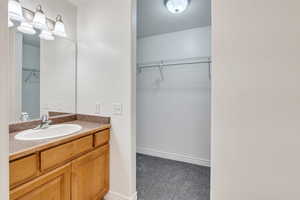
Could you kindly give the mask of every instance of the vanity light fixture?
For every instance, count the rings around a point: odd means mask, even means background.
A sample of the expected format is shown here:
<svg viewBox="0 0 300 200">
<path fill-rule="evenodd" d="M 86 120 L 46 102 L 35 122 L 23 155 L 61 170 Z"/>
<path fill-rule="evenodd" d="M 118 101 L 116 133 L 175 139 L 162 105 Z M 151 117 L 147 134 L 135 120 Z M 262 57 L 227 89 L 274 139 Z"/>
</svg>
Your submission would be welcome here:
<svg viewBox="0 0 300 200">
<path fill-rule="evenodd" d="M 8 20 L 8 27 L 10 28 L 14 26 L 14 24 L 10 19 L 9 17 Z"/>
<path fill-rule="evenodd" d="M 24 20 L 22 8 L 21 4 L 19 0 L 9 0 L 8 5 L 8 17 L 12 20 L 18 21 L 22 21 Z"/>
<path fill-rule="evenodd" d="M 187 9 L 189 5 L 191 0 L 165 0 L 165 5 L 168 10 L 172 13 L 175 14 L 179 14 L 183 12 Z"/>
<path fill-rule="evenodd" d="M 65 26 L 63 22 L 61 14 L 60 16 L 59 14 L 56 18 L 56 20 L 54 29 L 53 34 L 57 36 L 64 37 L 66 37 L 67 36 L 65 30 Z"/>
<path fill-rule="evenodd" d="M 22 22 L 20 26 L 17 28 L 18 30 L 19 31 L 26 34 L 33 35 L 37 32 L 33 29 L 32 23 L 31 25 L 29 22 Z"/>
<path fill-rule="evenodd" d="M 67 37 L 65 29 L 65 25 L 62 19 L 62 16 L 60 15 L 57 16 L 55 21 L 47 18 L 42 9 L 42 5 L 38 5 L 35 12 L 21 6 L 20 0 L 8 0 L 8 27 L 10 28 L 16 25 L 15 21 L 21 22 L 21 26 L 18 26 L 17 30 L 23 33 L 32 35 L 36 34 L 37 30 L 35 29 L 39 29 L 39 38 L 46 40 L 53 40 L 56 38 L 53 36 Z M 51 31 L 48 26 L 48 24 L 51 28 Z"/>
<path fill-rule="evenodd" d="M 48 30 L 42 30 L 42 31 L 39 36 L 41 39 L 46 40 L 54 40 L 55 39 L 52 33 Z"/>
<path fill-rule="evenodd" d="M 42 30 L 46 30 L 47 29 L 46 18 L 46 17 L 42 9 L 42 6 L 40 5 L 38 5 L 36 9 L 36 11 L 34 15 L 33 22 L 34 29 L 35 28 Z"/>
</svg>

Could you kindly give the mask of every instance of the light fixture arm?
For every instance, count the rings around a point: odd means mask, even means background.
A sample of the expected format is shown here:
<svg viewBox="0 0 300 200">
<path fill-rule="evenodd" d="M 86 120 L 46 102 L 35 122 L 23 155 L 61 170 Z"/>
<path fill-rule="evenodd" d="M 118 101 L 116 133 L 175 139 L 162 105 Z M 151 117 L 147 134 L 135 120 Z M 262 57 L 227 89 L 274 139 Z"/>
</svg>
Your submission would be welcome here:
<svg viewBox="0 0 300 200">
<path fill-rule="evenodd" d="M 61 15 L 57 15 L 56 20 L 57 23 L 58 21 L 63 23 L 62 16 Z"/>
<path fill-rule="evenodd" d="M 39 4 L 36 8 L 36 12 L 41 12 L 43 14 L 45 13 L 43 12 L 41 4 Z"/>
</svg>

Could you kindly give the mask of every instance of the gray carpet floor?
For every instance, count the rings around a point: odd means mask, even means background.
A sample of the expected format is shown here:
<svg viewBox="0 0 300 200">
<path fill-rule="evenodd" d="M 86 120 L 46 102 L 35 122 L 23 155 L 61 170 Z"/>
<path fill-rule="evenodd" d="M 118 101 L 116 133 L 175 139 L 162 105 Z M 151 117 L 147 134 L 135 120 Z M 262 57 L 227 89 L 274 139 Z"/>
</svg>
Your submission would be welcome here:
<svg viewBox="0 0 300 200">
<path fill-rule="evenodd" d="M 137 182 L 138 200 L 210 200 L 210 168 L 170 160 L 138 154 L 137 155 Z"/>
</svg>

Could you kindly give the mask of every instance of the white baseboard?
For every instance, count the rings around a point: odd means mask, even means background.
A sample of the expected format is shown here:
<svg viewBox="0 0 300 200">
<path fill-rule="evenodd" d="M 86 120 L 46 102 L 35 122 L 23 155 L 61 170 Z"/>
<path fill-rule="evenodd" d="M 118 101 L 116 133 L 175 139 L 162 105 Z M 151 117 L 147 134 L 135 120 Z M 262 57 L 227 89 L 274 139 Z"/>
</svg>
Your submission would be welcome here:
<svg viewBox="0 0 300 200">
<path fill-rule="evenodd" d="M 179 154 L 166 152 L 160 151 L 154 149 L 139 147 L 137 147 L 137 153 L 148 155 L 156 157 L 159 157 L 167 159 L 179 161 L 193 164 L 197 165 L 210 167 L 210 160 L 203 159 L 186 155 Z"/>
<path fill-rule="evenodd" d="M 137 192 L 132 195 L 131 197 L 122 195 L 122 194 L 115 192 L 109 191 L 109 192 L 105 197 L 104 199 L 107 200 L 137 200 Z"/>
</svg>

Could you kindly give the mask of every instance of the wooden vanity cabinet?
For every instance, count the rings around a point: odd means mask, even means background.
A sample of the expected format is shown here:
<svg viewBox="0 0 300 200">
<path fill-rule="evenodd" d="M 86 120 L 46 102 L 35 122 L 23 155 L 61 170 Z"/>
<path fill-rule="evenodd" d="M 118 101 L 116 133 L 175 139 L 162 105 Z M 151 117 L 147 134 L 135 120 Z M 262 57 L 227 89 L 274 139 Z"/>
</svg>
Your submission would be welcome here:
<svg viewBox="0 0 300 200">
<path fill-rule="evenodd" d="M 87 136 L 38 152 L 33 155 L 10 162 L 10 183 L 11 187 L 10 194 L 10 200 L 95 200 L 102 199 L 109 190 L 109 129 Z"/>
<path fill-rule="evenodd" d="M 38 156 L 35 154 L 33 154 L 21 159 L 10 162 L 9 166 L 10 182 L 10 187 L 14 187 L 26 182 L 35 177 L 37 177 L 39 172 L 38 167 L 39 163 L 38 162 Z"/>
<path fill-rule="evenodd" d="M 59 165 L 70 160 L 80 154 L 88 151 L 89 150 L 93 149 L 93 136 L 91 135 L 92 136 L 87 136 L 74 141 L 51 148 L 47 150 L 42 151 L 40 156 L 41 158 L 41 162 L 40 166 L 42 171 L 46 171 Z"/>
<path fill-rule="evenodd" d="M 77 159 L 72 162 L 72 200 L 92 200 L 99 199 L 105 195 L 108 191 L 109 187 L 109 146 L 105 145 Z"/>
<path fill-rule="evenodd" d="M 108 129 L 106 130 L 105 130 L 101 132 L 94 134 L 94 146 L 97 147 L 101 146 L 107 143 L 108 140 L 109 142 L 110 138 L 110 130 Z"/>
<path fill-rule="evenodd" d="M 69 164 L 64 166 L 42 176 L 19 187 L 14 189 L 10 192 L 10 199 L 13 200 L 70 200 L 71 178 L 71 165 Z"/>
</svg>

